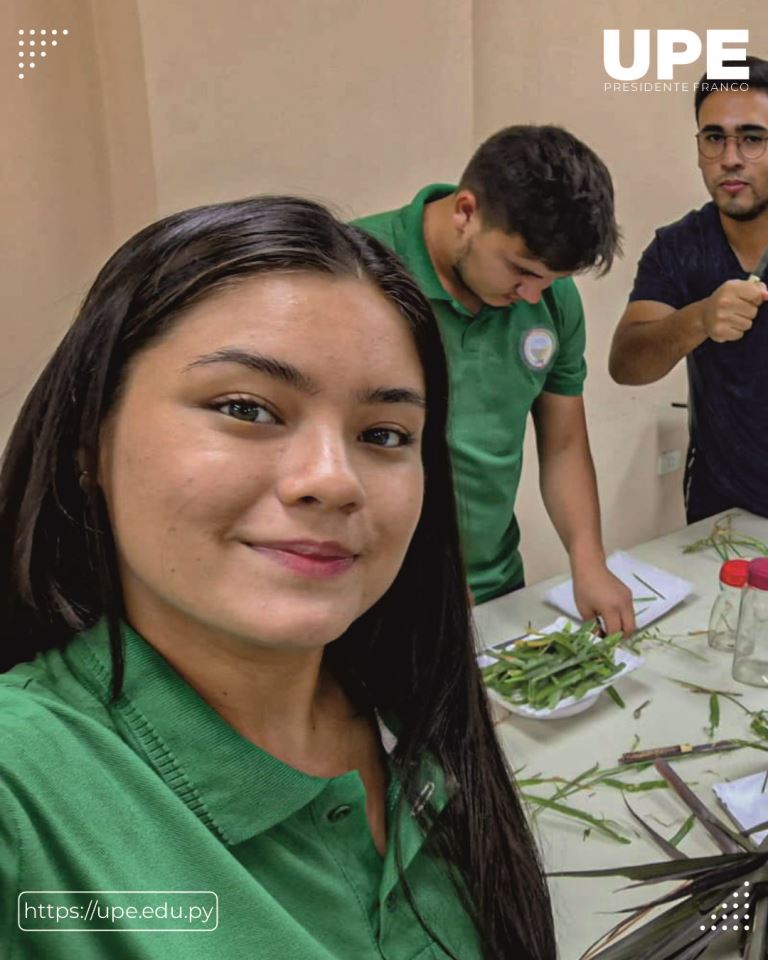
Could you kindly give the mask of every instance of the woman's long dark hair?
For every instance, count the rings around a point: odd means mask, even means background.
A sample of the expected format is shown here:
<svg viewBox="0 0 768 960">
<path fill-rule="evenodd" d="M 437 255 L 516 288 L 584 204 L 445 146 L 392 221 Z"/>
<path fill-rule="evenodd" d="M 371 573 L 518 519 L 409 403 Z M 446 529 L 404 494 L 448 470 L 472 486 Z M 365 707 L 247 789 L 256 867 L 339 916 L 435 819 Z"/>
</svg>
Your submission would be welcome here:
<svg viewBox="0 0 768 960">
<path fill-rule="evenodd" d="M 550 905 L 535 847 L 492 726 L 475 660 L 446 440 L 448 377 L 438 330 L 429 304 L 393 253 L 357 229 L 338 222 L 323 206 L 291 197 L 265 197 L 202 207 L 173 215 L 144 229 L 120 248 L 101 270 L 75 321 L 26 400 L 3 456 L 0 484 L 0 669 L 6 669 L 47 649 L 65 646 L 74 634 L 105 617 L 109 628 L 114 668 L 113 694 L 119 697 L 124 669 L 119 627 L 123 612 L 114 545 L 101 493 L 93 483 L 82 483 L 82 468 L 96 464 L 100 426 L 116 401 L 131 358 L 170 328 L 184 310 L 225 285 L 269 271 L 313 271 L 336 276 L 356 276 L 372 281 L 407 321 L 423 364 L 427 393 L 427 416 L 422 453 L 426 479 L 423 511 L 402 567 L 389 591 L 328 648 L 330 662 L 362 683 L 373 709 L 397 717 L 402 729 L 393 758 L 409 807 L 422 786 L 415 781 L 420 761 L 428 751 L 455 787 L 453 799 L 434 822 L 430 840 L 437 854 L 455 867 L 488 960 L 553 960 L 556 953 Z M 413 908 L 418 897 L 404 886 Z"/>
</svg>

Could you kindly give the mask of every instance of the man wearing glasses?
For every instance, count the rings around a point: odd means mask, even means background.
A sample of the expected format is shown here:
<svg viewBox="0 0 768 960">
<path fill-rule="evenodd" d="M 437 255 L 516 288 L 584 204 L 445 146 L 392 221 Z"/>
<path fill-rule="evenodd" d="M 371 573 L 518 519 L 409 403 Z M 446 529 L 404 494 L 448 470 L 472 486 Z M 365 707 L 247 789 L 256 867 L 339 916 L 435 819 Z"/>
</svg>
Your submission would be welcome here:
<svg viewBox="0 0 768 960">
<path fill-rule="evenodd" d="M 641 257 L 630 302 L 614 334 L 609 364 L 612 377 L 619 383 L 637 385 L 658 381 L 685 356 L 689 379 L 690 441 L 683 487 L 689 524 L 735 506 L 768 517 L 768 293 L 760 263 L 768 247 L 768 61 L 748 56 L 749 82 L 720 85 L 703 76 L 696 93 L 698 164 L 713 202 L 660 229 Z"/>
</svg>

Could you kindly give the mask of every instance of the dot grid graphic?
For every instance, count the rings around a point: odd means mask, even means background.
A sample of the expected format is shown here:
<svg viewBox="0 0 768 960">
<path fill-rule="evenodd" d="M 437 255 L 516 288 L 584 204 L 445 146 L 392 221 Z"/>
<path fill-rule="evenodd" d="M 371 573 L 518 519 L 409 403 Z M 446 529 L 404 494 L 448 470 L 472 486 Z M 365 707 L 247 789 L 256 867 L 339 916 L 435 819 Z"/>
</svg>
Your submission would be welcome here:
<svg viewBox="0 0 768 960">
<path fill-rule="evenodd" d="M 48 54 L 49 50 L 58 46 L 60 41 L 69 36 L 70 32 L 68 29 L 50 28 L 31 28 L 27 29 L 18 29 L 17 58 L 18 79 L 23 80 L 27 75 L 26 71 L 34 70 Z"/>
<path fill-rule="evenodd" d="M 700 925 L 700 931 L 705 932 L 709 930 L 713 932 L 719 929 L 724 932 L 730 929 L 734 931 L 749 931 L 750 911 L 749 896 L 749 882 L 745 881 L 742 889 L 735 891 L 732 895 L 732 903 L 723 902 L 721 906 L 721 913 L 711 913 L 710 918 L 710 925 L 704 923 Z M 729 908 L 734 912 L 729 914 Z"/>
</svg>

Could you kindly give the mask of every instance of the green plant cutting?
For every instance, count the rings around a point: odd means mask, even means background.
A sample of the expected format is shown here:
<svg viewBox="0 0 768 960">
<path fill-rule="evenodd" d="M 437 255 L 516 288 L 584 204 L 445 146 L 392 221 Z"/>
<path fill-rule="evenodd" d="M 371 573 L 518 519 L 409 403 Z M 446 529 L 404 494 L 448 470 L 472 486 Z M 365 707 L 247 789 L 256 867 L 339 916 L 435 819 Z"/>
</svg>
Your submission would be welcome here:
<svg viewBox="0 0 768 960">
<path fill-rule="evenodd" d="M 732 529 L 733 514 L 729 514 L 716 521 L 710 534 L 706 537 L 691 543 L 683 548 L 683 553 L 693 553 L 713 549 L 724 562 L 734 556 L 740 558 L 747 556 L 768 556 L 768 545 L 759 539 Z"/>
</svg>

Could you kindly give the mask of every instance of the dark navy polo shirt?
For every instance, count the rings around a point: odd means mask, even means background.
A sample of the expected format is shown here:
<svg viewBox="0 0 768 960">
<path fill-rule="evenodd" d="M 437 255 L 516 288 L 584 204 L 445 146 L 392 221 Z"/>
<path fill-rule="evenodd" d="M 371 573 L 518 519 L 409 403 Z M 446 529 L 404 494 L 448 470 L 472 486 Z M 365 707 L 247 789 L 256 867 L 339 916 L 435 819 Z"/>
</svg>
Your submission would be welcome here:
<svg viewBox="0 0 768 960">
<path fill-rule="evenodd" d="M 768 303 L 760 307 L 752 328 L 737 342 L 717 343 L 708 338 L 686 357 L 689 382 L 690 426 L 694 470 L 706 470 L 712 485 L 729 504 L 768 517 Z M 716 205 L 711 202 L 676 222 L 660 228 L 641 258 L 630 299 L 662 302 L 677 310 L 707 297 L 728 279 L 748 279 L 725 235 Z"/>
</svg>

